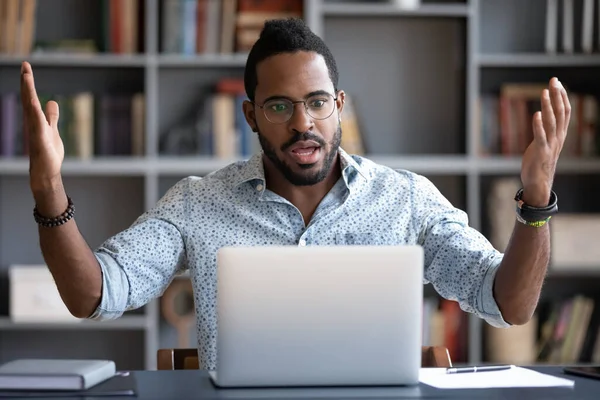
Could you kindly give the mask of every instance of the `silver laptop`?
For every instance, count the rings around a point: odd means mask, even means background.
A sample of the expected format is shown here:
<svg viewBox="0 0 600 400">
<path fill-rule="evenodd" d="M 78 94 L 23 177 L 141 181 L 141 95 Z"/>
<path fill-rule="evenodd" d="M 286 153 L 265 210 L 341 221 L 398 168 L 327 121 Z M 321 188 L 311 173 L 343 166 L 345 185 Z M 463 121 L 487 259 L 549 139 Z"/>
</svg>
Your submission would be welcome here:
<svg viewBox="0 0 600 400">
<path fill-rule="evenodd" d="M 273 387 L 407 385 L 417 384 L 421 362 L 423 279 L 424 254 L 421 246 L 283 246 L 279 247 L 232 247 L 220 249 L 217 254 L 217 310 L 218 314 L 217 369 L 209 372 L 213 383 L 220 387 Z"/>
</svg>

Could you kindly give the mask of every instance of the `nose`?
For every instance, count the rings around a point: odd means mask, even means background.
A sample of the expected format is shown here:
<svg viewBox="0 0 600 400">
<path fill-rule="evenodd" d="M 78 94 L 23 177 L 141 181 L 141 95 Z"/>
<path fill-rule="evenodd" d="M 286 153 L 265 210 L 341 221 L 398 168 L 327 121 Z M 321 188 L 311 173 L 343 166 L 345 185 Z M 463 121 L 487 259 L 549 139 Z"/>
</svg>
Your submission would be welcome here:
<svg viewBox="0 0 600 400">
<path fill-rule="evenodd" d="M 295 103 L 293 113 L 288 122 L 288 126 L 290 131 L 305 132 L 309 131 L 313 126 L 313 122 L 312 118 L 308 115 L 304 103 Z"/>
</svg>

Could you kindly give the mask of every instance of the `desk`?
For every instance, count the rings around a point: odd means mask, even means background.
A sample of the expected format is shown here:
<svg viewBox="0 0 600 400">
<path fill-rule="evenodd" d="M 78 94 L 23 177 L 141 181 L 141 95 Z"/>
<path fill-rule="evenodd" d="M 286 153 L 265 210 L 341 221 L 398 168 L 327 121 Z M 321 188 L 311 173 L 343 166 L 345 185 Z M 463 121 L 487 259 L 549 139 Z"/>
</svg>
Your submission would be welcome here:
<svg viewBox="0 0 600 400">
<path fill-rule="evenodd" d="M 519 388 L 452 390 L 438 389 L 423 385 L 410 388 L 339 388 L 281 389 L 215 389 L 210 381 L 206 372 L 199 370 L 153 371 L 137 371 L 133 373 L 137 380 L 139 393 L 138 397 L 100 397 L 95 399 L 103 400 L 188 399 L 330 399 L 406 399 L 410 398 L 447 399 L 500 399 L 515 400 L 520 399 L 533 400 L 570 399 L 574 400 L 585 399 L 599 399 L 600 381 L 563 374 L 561 367 L 546 366 L 531 368 L 538 371 L 575 380 L 575 388 Z M 94 399 L 86 396 L 86 400 Z"/>
</svg>

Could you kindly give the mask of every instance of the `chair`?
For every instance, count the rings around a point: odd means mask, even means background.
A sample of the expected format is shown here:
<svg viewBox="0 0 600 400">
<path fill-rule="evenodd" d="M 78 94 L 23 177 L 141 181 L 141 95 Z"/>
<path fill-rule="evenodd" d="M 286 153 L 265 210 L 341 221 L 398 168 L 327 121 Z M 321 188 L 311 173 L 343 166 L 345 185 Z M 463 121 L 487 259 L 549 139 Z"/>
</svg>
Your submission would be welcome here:
<svg viewBox="0 0 600 400">
<path fill-rule="evenodd" d="M 159 349 L 157 352 L 157 370 L 163 370 L 194 369 L 199 369 L 199 362 L 196 349 L 192 348 L 173 348 L 169 349 Z M 445 368 L 452 367 L 451 359 L 447 348 L 440 346 L 422 346 L 422 367 L 441 367 Z"/>
</svg>

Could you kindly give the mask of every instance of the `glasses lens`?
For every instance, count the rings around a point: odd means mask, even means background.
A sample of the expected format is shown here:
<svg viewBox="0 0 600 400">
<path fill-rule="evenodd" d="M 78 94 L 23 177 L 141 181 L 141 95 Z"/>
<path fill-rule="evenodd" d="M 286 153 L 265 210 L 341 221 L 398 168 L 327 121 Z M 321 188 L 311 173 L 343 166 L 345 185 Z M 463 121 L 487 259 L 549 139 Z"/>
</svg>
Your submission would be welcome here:
<svg viewBox="0 0 600 400">
<path fill-rule="evenodd" d="M 321 120 L 329 117 L 333 112 L 335 108 L 335 101 L 332 95 L 325 94 L 321 94 L 310 97 L 306 102 L 308 113 L 312 118 Z"/>
<path fill-rule="evenodd" d="M 335 101 L 333 96 L 328 94 L 321 94 L 310 97 L 306 101 L 306 106 L 308 114 L 311 117 L 318 120 L 325 119 L 332 115 L 335 108 Z M 273 123 L 283 123 L 289 120 L 293 114 L 294 110 L 294 105 L 291 101 L 283 99 L 277 99 L 265 103 L 263 107 L 266 118 Z"/>
<path fill-rule="evenodd" d="M 270 122 L 275 123 L 281 123 L 285 122 L 290 118 L 293 113 L 294 106 L 289 100 L 279 99 L 270 101 L 264 104 L 263 108 L 264 110 L 265 116 Z"/>
</svg>

